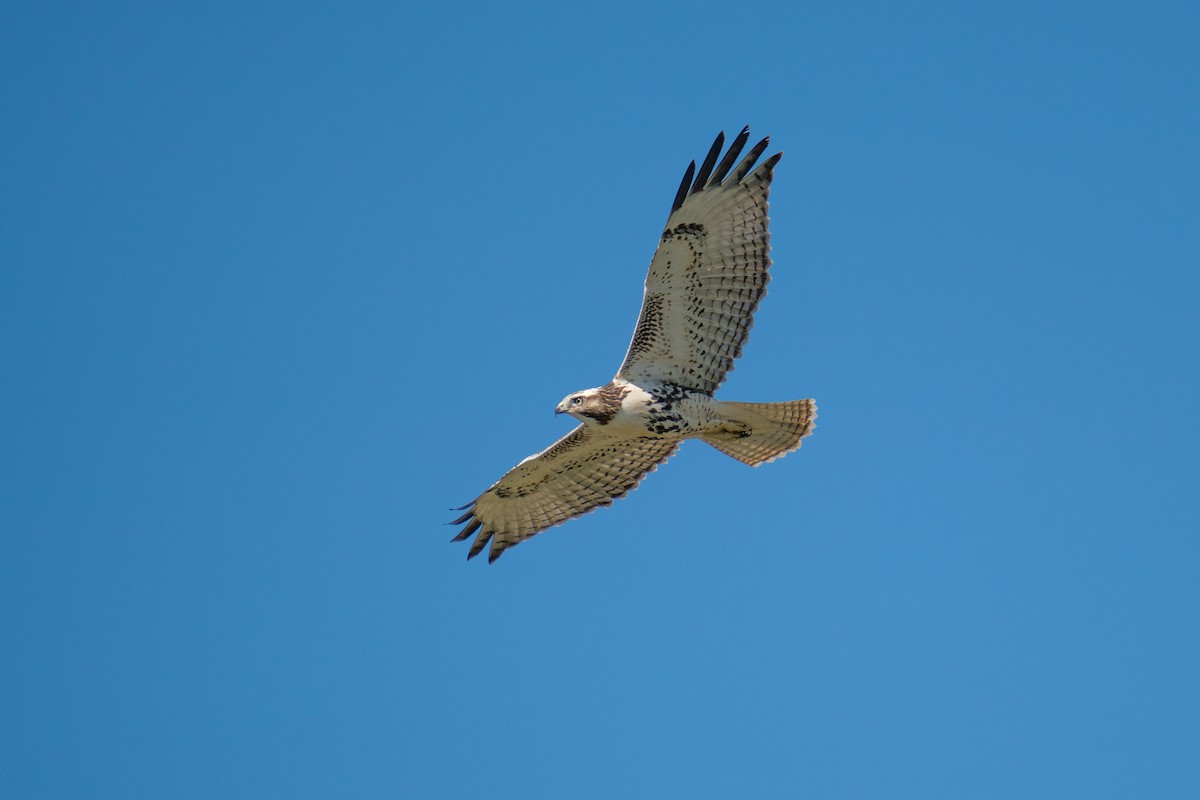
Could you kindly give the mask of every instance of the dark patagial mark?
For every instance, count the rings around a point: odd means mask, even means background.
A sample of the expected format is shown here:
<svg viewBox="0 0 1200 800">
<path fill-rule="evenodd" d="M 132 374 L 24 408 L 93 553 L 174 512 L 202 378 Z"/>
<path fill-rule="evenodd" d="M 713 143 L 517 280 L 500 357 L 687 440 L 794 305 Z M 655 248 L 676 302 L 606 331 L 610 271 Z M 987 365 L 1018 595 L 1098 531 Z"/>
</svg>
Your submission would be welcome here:
<svg viewBox="0 0 1200 800">
<path fill-rule="evenodd" d="M 649 349 L 651 343 L 663 333 L 663 302 L 661 296 L 657 294 L 647 294 L 644 299 L 642 308 L 629 349 L 631 355 L 639 354 Z"/>
</svg>

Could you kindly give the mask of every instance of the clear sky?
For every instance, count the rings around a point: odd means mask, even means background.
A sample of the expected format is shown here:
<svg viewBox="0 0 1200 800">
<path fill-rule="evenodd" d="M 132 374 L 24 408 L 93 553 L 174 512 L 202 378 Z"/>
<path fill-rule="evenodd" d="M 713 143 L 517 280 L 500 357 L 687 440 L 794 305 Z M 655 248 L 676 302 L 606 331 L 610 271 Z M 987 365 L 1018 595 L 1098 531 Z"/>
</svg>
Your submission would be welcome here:
<svg viewBox="0 0 1200 800">
<path fill-rule="evenodd" d="M 6 798 L 413 797 L 1191 798 L 1200 796 L 1200 476 L 1196 453 L 1200 391 L 1200 13 L 1194 3 L 802 3 L 76 4 L 8 3 L 0 14 L 0 367 L 0 794 Z M 723 399 L 818 399 L 819 428 L 797 454 L 754 470 L 693 441 L 626 500 L 523 543 L 491 567 L 451 542 L 450 511 L 571 427 L 551 412 L 565 393 L 610 379 L 631 336 L 647 265 L 686 163 L 747 123 L 784 153 L 772 192 L 773 284 Z"/>
</svg>

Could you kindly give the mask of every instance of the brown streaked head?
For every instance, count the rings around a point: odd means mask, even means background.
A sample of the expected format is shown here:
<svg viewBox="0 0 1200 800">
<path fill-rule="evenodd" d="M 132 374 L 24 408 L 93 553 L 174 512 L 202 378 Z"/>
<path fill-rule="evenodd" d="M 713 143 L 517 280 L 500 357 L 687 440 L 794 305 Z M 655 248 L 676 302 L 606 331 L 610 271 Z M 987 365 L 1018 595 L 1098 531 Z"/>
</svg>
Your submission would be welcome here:
<svg viewBox="0 0 1200 800">
<path fill-rule="evenodd" d="M 555 409 L 556 414 L 567 413 L 585 423 L 604 425 L 608 424 L 620 410 L 622 400 L 629 390 L 610 383 L 605 386 L 573 393 L 564 398 Z"/>
</svg>

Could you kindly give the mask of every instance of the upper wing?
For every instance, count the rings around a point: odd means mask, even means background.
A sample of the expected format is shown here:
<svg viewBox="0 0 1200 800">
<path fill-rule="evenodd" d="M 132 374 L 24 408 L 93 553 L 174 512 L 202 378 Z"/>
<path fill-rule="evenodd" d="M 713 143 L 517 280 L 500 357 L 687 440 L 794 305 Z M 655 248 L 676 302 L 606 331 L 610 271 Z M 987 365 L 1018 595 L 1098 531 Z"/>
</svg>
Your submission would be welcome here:
<svg viewBox="0 0 1200 800">
<path fill-rule="evenodd" d="M 467 524 L 453 541 L 462 541 L 478 530 L 467 558 L 473 558 L 491 541 L 489 562 L 496 560 L 504 550 L 550 527 L 612 502 L 634 488 L 646 474 L 673 454 L 680 444 L 678 439 L 655 437 L 619 437 L 597 431 L 594 426 L 581 425 L 543 452 L 526 458 L 465 508 L 468 512 L 450 524 Z"/>
<path fill-rule="evenodd" d="M 765 137 L 730 171 L 749 137 L 748 126 L 738 136 L 714 171 L 725 135 L 719 134 L 698 172 L 693 161 L 685 174 L 647 276 L 643 304 L 630 347 L 616 377 L 636 382 L 665 381 L 712 394 L 721 383 L 741 352 L 752 323 L 752 316 L 765 292 L 769 269 L 768 194 L 774 166 L 783 153 L 775 154 L 750 172 L 770 141 Z"/>
</svg>

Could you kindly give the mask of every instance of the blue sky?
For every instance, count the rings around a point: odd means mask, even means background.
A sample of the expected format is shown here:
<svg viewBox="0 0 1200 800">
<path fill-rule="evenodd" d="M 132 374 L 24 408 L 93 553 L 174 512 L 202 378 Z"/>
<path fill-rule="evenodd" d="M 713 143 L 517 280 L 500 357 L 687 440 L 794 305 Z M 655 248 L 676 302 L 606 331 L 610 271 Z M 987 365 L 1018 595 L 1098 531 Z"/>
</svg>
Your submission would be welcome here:
<svg viewBox="0 0 1200 800">
<path fill-rule="evenodd" d="M 969 4 L 399 4 L 9 4 L 0 15 L 0 77 L 7 120 L 0 128 L 0 531 L 0 678 L 0 782 L 5 797 L 920 797 L 1196 797 L 1200 791 L 1198 471 L 1200 192 L 1199 15 L 1191 3 Z M 693 442 L 626 500 L 524 543 L 490 568 L 450 541 L 449 512 L 570 428 L 551 411 L 564 394 L 611 378 L 632 332 L 646 267 L 684 167 L 745 123 L 785 152 L 772 193 L 774 280 L 724 399 L 818 399 L 820 428 L 799 453 L 755 471 Z"/>
</svg>

